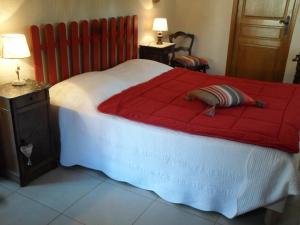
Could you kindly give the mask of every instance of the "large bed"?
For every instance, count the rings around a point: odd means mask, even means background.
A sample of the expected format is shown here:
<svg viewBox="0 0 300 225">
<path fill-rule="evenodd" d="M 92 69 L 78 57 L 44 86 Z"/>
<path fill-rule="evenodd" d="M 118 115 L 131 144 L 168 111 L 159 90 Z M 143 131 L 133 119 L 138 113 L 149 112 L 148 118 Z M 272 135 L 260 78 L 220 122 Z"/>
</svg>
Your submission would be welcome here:
<svg viewBox="0 0 300 225">
<path fill-rule="evenodd" d="M 102 171 L 114 179 L 128 182 L 140 188 L 154 191 L 163 198 L 171 202 L 186 204 L 202 210 L 217 211 L 230 218 L 276 201 L 289 195 L 299 193 L 299 175 L 296 171 L 299 160 L 299 154 L 293 155 L 263 147 L 220 139 L 189 134 L 135 122 L 122 118 L 101 113 L 97 109 L 97 105 L 111 96 L 127 88 L 150 79 L 172 68 L 153 61 L 136 59 L 126 62 L 111 69 L 101 72 L 93 72 L 76 76 L 53 86 L 50 90 L 51 104 L 59 108 L 59 119 L 61 138 L 61 153 L 60 162 L 65 166 L 81 165 L 90 168 Z"/>
<path fill-rule="evenodd" d="M 99 103 L 120 92 L 130 87 L 149 80 L 173 68 L 166 65 L 149 60 L 129 59 L 125 62 L 106 70 L 82 73 L 60 82 L 50 72 L 50 81 L 53 85 L 50 89 L 50 95 L 51 103 L 58 116 L 61 149 L 60 150 L 60 161 L 62 165 L 67 166 L 79 165 L 101 171 L 114 179 L 127 182 L 140 188 L 154 191 L 165 200 L 175 203 L 182 203 L 201 210 L 218 212 L 229 218 L 242 214 L 257 208 L 267 206 L 285 198 L 289 195 L 295 195 L 300 194 L 299 164 L 299 154 L 292 154 L 265 147 L 237 142 L 218 138 L 189 134 L 182 132 L 136 122 L 119 117 L 101 113 L 96 109 Z M 41 80 L 39 72 L 37 78 Z M 32 34 L 36 33 L 34 27 Z"/>
</svg>

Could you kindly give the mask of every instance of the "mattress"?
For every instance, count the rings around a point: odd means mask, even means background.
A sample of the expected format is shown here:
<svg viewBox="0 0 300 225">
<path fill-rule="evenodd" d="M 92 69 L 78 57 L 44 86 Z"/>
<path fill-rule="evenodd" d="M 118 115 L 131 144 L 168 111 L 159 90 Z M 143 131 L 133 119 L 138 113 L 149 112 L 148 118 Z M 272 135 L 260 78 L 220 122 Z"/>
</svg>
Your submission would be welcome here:
<svg viewBox="0 0 300 225">
<path fill-rule="evenodd" d="M 300 194 L 299 163 L 299 154 L 291 154 L 264 147 L 215 138 L 189 134 L 164 128 L 143 124 L 118 117 L 104 114 L 97 111 L 97 105 L 111 96 L 134 85 L 144 82 L 158 75 L 171 69 L 171 67 L 149 60 L 130 60 L 109 70 L 82 74 L 54 85 L 50 90 L 51 104 L 59 109 L 59 124 L 61 136 L 61 164 L 65 166 L 79 165 L 102 171 L 112 178 L 120 181 L 124 181 L 141 188 L 153 191 L 166 200 L 175 203 L 182 203 L 201 210 L 218 212 L 229 218 L 236 216 L 260 207 L 265 206 L 289 195 Z"/>
</svg>

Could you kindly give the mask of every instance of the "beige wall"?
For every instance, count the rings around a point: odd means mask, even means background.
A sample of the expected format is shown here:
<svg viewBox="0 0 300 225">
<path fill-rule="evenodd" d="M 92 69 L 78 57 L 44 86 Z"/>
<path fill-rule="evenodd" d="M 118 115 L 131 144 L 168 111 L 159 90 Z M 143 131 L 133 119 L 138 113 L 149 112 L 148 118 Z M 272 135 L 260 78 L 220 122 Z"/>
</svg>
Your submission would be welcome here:
<svg viewBox="0 0 300 225">
<path fill-rule="evenodd" d="M 152 25 L 153 17 L 166 17 L 171 18 L 171 11 L 169 6 L 172 6 L 172 0 L 163 0 L 153 5 L 152 0 L 67 0 L 0 0 L 0 34 L 7 33 L 24 33 L 28 36 L 28 27 L 32 24 L 37 24 L 63 22 L 67 22 L 73 20 L 91 19 L 98 18 L 116 16 L 121 16 L 137 14 L 139 17 L 139 34 L 140 42 L 146 42 L 153 39 Z M 0 83 L 7 82 L 15 78 L 14 70 L 17 62 L 13 60 L 0 59 Z M 22 68 L 22 75 L 24 78 L 33 77 L 32 57 L 28 59 L 18 60 L 18 62 Z"/>
<path fill-rule="evenodd" d="M 0 0 L 0 34 L 11 32 L 18 32 L 25 33 L 28 37 L 28 29 L 29 25 L 34 24 L 65 22 L 73 20 L 77 20 L 136 14 L 139 16 L 139 42 L 149 42 L 153 40 L 154 34 L 152 30 L 152 22 L 154 17 L 167 17 L 170 31 L 182 30 L 195 33 L 197 37 L 194 48 L 194 54 L 206 57 L 209 61 L 212 69 L 208 73 L 225 74 L 227 52 L 229 37 L 230 23 L 233 0 L 162 0 L 154 5 L 151 0 L 44 0 Z M 298 16 L 297 22 L 291 46 L 285 77 L 285 82 L 291 82 L 295 72 L 295 64 L 291 60 L 300 50 L 300 16 Z M 14 70 L 17 62 L 16 61 L 0 59 L 0 83 L 8 82 L 15 77 Z M 33 77 L 32 58 L 17 61 L 22 66 L 22 73 L 25 78 Z"/>
<path fill-rule="evenodd" d="M 172 23 L 172 27 L 173 31 L 182 30 L 196 34 L 197 38 L 194 48 L 194 53 L 207 58 L 212 68 L 208 73 L 224 74 L 226 69 L 226 64 L 230 27 L 230 23 L 232 10 L 233 0 L 175 0 L 176 14 L 177 15 Z M 290 50 L 287 66 L 284 79 L 285 82 L 292 82 L 294 75 L 296 66 L 292 59 L 296 54 L 300 52 L 300 16 L 298 15 Z"/>
<path fill-rule="evenodd" d="M 194 33 L 196 36 L 195 44 L 193 48 L 194 54 L 207 58 L 211 67 L 211 69 L 207 72 L 217 74 L 225 74 L 227 53 L 229 37 L 231 16 L 233 0 L 176 0 L 176 17 L 172 29 L 177 30 L 182 30 L 188 32 Z"/>
</svg>

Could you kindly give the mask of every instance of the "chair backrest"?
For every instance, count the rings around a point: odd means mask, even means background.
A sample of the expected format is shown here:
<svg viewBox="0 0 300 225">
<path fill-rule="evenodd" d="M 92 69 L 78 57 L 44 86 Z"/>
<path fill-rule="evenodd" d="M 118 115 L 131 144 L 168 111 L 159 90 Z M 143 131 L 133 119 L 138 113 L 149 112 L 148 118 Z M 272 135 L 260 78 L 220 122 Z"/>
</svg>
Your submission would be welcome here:
<svg viewBox="0 0 300 225">
<path fill-rule="evenodd" d="M 176 52 L 182 51 L 188 53 L 188 55 L 191 55 L 191 53 L 194 41 L 194 34 L 186 33 L 182 31 L 178 31 L 173 34 L 170 34 L 169 37 L 169 41 L 176 44 L 173 52 L 172 59 L 174 58 Z M 177 39 L 180 39 L 181 41 L 180 43 L 176 42 Z M 187 45 L 183 46 L 179 44 L 184 44 L 182 43 L 187 43 Z"/>
</svg>

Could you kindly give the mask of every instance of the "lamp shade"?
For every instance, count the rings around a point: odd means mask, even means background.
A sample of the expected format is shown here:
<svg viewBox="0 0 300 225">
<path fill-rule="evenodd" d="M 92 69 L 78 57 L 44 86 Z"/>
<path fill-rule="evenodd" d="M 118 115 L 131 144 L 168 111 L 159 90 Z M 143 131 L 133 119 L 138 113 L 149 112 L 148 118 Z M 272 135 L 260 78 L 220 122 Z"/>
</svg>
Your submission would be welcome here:
<svg viewBox="0 0 300 225">
<path fill-rule="evenodd" d="M 153 31 L 168 31 L 167 19 L 165 18 L 155 18 L 153 24 Z"/>
<path fill-rule="evenodd" d="M 3 34 L 2 36 L 1 34 L 2 44 L 2 57 L 8 59 L 16 59 L 25 58 L 30 56 L 30 52 L 28 46 L 25 35 L 23 34 Z"/>
</svg>

